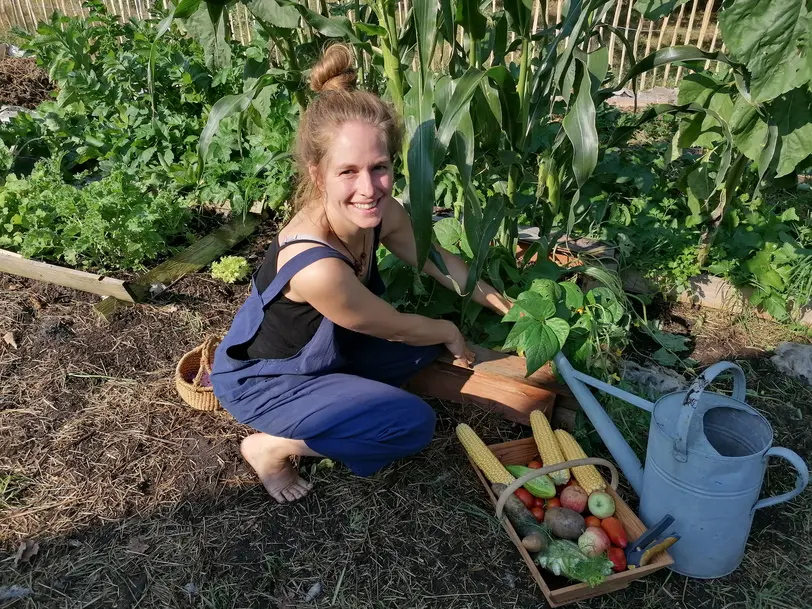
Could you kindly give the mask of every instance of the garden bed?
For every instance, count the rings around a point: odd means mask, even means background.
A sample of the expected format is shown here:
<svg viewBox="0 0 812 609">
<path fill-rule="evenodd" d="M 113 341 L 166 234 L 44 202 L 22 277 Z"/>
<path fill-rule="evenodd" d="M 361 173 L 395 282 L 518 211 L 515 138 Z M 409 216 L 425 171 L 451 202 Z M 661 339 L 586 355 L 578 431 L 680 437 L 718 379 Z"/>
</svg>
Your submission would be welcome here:
<svg viewBox="0 0 812 609">
<path fill-rule="evenodd" d="M 296 505 L 275 506 L 238 455 L 239 441 L 250 431 L 224 414 L 199 413 L 184 405 L 173 389 L 173 371 L 178 358 L 209 335 L 224 332 L 247 293 L 247 285 L 229 286 L 202 273 L 189 274 L 150 303 L 123 310 L 107 325 L 93 311 L 94 295 L 5 275 L 0 276 L 0 333 L 13 332 L 19 348 L 0 343 L 0 474 L 6 482 L 0 521 L 0 587 L 18 585 L 32 592 L 13 607 L 46 609 L 95 604 L 132 609 L 208 606 L 275 607 L 331 606 L 358 609 L 381 607 L 537 609 L 543 601 L 515 548 L 493 516 L 493 509 L 453 433 L 457 422 L 468 422 L 489 445 L 527 437 L 528 429 L 468 405 L 432 400 L 439 417 L 435 437 L 426 451 L 365 479 L 315 459 L 302 459 L 304 476 L 316 483 L 315 495 Z M 618 592 L 582 603 L 583 608 L 647 607 L 657 609 L 745 606 L 760 598 L 763 606 L 794 607 L 807 592 L 808 528 L 812 520 L 809 491 L 786 507 L 757 511 L 745 561 L 732 576 L 712 582 L 693 580 L 663 571 Z M 787 337 L 769 334 L 779 327 L 757 320 L 748 328 L 732 327 L 711 310 L 701 319 L 688 306 L 661 313 L 668 328 L 681 319 L 692 329 L 693 356 L 707 364 L 720 359 L 744 359 L 751 403 L 767 416 L 775 430 L 775 441 L 812 460 L 812 431 L 803 422 L 812 416 L 812 390 L 775 372 L 763 348 Z M 268 222 L 236 250 L 257 268 L 275 229 Z M 771 468 L 764 494 L 785 491 L 794 484 L 791 472 Z M 14 555 L 23 540 L 39 543 L 39 553 L 14 565 Z M 323 592 L 308 604 L 303 600 L 317 583 Z M 620 494 L 634 509 L 634 494 L 621 485 Z"/>
</svg>

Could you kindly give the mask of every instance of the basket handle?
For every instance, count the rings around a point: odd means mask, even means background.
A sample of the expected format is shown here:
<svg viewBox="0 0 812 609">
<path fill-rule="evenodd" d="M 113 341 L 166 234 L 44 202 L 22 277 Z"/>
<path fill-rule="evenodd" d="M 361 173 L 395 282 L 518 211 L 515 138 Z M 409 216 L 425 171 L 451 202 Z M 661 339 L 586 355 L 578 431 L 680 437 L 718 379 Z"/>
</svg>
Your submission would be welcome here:
<svg viewBox="0 0 812 609">
<path fill-rule="evenodd" d="M 532 470 L 510 483 L 500 495 L 497 502 L 496 509 L 496 515 L 497 519 L 501 520 L 504 506 L 508 498 L 519 488 L 525 483 L 540 476 L 562 470 L 580 466 L 591 465 L 601 465 L 607 467 L 611 473 L 610 487 L 616 491 L 619 480 L 617 469 L 611 462 L 600 458 L 590 457 L 582 459 L 572 460 L 561 463 Z"/>
<path fill-rule="evenodd" d="M 210 362 L 212 355 L 212 350 L 219 340 L 216 336 L 208 336 L 204 342 L 201 348 L 200 364 L 196 375 L 193 381 L 193 385 L 196 389 L 199 387 L 204 373 L 208 373 L 210 377 L 212 373 Z"/>
</svg>

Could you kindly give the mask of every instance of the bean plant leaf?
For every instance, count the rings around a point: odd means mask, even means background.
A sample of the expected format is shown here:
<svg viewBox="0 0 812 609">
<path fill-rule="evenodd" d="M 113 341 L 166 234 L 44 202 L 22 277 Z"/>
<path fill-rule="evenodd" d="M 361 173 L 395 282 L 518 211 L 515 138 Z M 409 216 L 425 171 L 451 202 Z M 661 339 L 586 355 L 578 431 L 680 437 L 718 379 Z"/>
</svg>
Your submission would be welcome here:
<svg viewBox="0 0 812 609">
<path fill-rule="evenodd" d="M 558 351 L 565 344 L 570 332 L 570 326 L 568 322 L 560 318 L 554 317 L 546 321 L 546 325 L 554 332 L 558 341 Z"/>
<path fill-rule="evenodd" d="M 558 335 L 549 324 L 533 324 L 524 337 L 524 348 L 526 360 L 526 377 L 539 369 L 551 360 L 561 350 L 561 345 L 559 342 Z M 563 320 L 558 320 L 565 324 Z"/>
<path fill-rule="evenodd" d="M 455 218 L 444 218 L 434 224 L 434 232 L 440 245 L 445 249 L 453 253 L 459 253 L 459 245 L 463 235 L 463 229 L 461 223 Z"/>
<path fill-rule="evenodd" d="M 581 288 L 574 283 L 569 281 L 565 281 L 558 284 L 562 289 L 564 297 L 564 302 L 567 307 L 572 310 L 582 309 L 584 297 Z"/>
<path fill-rule="evenodd" d="M 674 10 L 687 3 L 690 0 L 637 0 L 634 4 L 634 9 L 646 19 L 655 21 L 661 19 L 666 16 L 671 14 Z"/>
<path fill-rule="evenodd" d="M 560 297 L 561 289 L 555 281 L 547 278 L 541 278 L 533 280 L 530 286 L 530 293 L 534 293 L 540 295 L 554 305 Z"/>
<path fill-rule="evenodd" d="M 555 306 L 554 301 L 544 296 L 532 291 L 526 291 L 521 293 L 515 302 L 515 306 L 527 312 L 534 320 L 543 321 L 548 319 L 555 315 Z"/>
<path fill-rule="evenodd" d="M 750 90 L 754 103 L 762 102 L 774 99 L 808 82 L 812 76 L 806 56 L 810 42 L 806 39 L 810 18 L 808 3 L 804 0 L 727 0 L 719 16 L 720 31 L 732 58 L 745 65 L 750 75 Z"/>
</svg>

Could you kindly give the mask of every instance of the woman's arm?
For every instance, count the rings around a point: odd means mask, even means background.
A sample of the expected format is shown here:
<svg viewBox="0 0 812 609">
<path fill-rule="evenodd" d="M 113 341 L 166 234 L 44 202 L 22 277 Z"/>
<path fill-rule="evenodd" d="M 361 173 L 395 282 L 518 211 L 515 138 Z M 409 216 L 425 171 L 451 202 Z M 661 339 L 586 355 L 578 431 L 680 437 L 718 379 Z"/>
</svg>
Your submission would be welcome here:
<svg viewBox="0 0 812 609">
<path fill-rule="evenodd" d="M 343 261 L 333 258 L 318 260 L 296 274 L 291 281 L 288 296 L 296 300 L 304 300 L 314 307 L 317 311 L 339 326 L 365 334 L 391 341 L 401 342 L 416 346 L 444 344 L 455 358 L 470 363 L 473 359 L 458 328 L 452 322 L 432 319 L 424 316 L 402 313 L 368 290 L 358 279 L 350 267 Z"/>
<path fill-rule="evenodd" d="M 415 240 L 411 221 L 405 209 L 394 199 L 389 202 L 381 237 L 382 243 L 396 256 L 408 264 L 416 267 L 417 261 Z M 435 246 L 447 267 L 450 277 L 443 274 L 431 260 L 427 261 L 423 270 L 446 288 L 455 290 L 452 279 L 463 289 L 468 279 L 469 269 L 463 260 L 439 246 Z M 479 280 L 474 288 L 472 299 L 479 304 L 503 315 L 511 309 L 512 303 L 486 282 Z"/>
</svg>

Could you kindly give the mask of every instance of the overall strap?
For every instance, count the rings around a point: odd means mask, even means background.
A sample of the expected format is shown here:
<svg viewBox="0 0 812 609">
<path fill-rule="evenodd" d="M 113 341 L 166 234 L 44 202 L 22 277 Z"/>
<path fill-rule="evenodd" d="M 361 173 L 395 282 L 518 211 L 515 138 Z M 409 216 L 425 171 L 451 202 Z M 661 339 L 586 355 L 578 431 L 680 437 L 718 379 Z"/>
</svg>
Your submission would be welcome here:
<svg viewBox="0 0 812 609">
<path fill-rule="evenodd" d="M 337 258 L 342 260 L 348 264 L 351 264 L 348 258 L 336 250 L 331 247 L 314 247 L 306 250 L 296 255 L 283 265 L 271 283 L 261 295 L 261 300 L 265 303 L 269 302 L 279 295 L 295 274 L 316 261 L 327 258 Z"/>
</svg>

